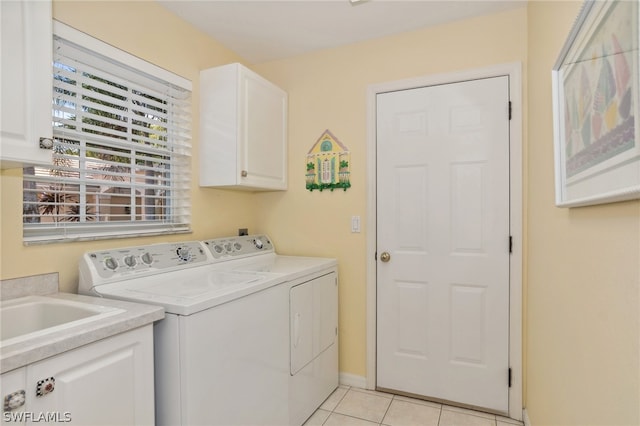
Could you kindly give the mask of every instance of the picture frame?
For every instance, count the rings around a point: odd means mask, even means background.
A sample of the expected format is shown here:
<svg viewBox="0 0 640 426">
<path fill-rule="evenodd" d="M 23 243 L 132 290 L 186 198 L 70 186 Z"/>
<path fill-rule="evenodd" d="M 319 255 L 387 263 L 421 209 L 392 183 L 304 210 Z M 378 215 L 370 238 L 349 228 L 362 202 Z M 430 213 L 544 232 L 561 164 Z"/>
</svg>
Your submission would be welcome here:
<svg viewBox="0 0 640 426">
<path fill-rule="evenodd" d="M 637 120 L 639 113 L 639 36 L 638 32 L 639 8 L 638 1 L 586 0 L 552 70 L 556 204 L 560 207 L 576 207 L 636 199 L 640 198 L 640 126 Z"/>
</svg>

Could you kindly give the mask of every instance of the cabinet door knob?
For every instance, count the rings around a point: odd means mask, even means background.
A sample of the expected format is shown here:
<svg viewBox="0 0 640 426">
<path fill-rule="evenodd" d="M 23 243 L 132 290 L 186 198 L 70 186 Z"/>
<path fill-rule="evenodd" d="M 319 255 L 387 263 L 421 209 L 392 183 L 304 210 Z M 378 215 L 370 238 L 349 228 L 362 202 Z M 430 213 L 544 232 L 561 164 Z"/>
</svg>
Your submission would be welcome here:
<svg viewBox="0 0 640 426">
<path fill-rule="evenodd" d="M 4 406 L 3 411 L 11 411 L 16 409 L 24 405 L 26 400 L 26 394 L 25 390 L 21 390 L 12 393 L 4 397 Z"/>
<path fill-rule="evenodd" d="M 39 147 L 42 149 L 52 149 L 53 147 L 53 140 L 54 139 L 41 137 L 40 139 L 39 137 Z"/>
<path fill-rule="evenodd" d="M 246 170 L 242 170 L 241 172 L 241 176 L 243 177 L 247 177 L 248 176 L 248 172 Z"/>
</svg>

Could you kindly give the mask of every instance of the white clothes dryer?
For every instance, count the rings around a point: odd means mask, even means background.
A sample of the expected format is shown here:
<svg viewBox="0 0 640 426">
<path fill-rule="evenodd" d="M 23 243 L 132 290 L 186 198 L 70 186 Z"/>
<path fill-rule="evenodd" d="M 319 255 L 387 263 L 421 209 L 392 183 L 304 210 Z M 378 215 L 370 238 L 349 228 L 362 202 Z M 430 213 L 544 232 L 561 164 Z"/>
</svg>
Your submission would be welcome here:
<svg viewBox="0 0 640 426">
<path fill-rule="evenodd" d="M 159 305 L 165 308 L 166 318 L 154 324 L 156 425 L 301 425 L 322 403 L 338 385 L 337 286 L 337 262 L 333 259 L 277 255 L 267 235 L 212 239 L 202 242 L 166 243 L 85 253 L 80 263 L 79 293 Z"/>
</svg>

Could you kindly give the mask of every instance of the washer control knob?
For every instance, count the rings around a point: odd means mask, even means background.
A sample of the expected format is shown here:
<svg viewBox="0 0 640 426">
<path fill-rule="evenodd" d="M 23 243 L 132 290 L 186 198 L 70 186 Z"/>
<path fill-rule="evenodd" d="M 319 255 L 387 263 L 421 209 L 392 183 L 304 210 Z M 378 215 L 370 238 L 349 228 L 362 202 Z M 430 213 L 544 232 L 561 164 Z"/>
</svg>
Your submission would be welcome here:
<svg viewBox="0 0 640 426">
<path fill-rule="evenodd" d="M 182 261 L 187 262 L 192 259 L 192 255 L 190 249 L 187 247 L 178 247 L 176 251 L 178 258 Z"/>
<path fill-rule="evenodd" d="M 124 264 L 131 268 L 135 267 L 137 263 L 137 261 L 134 255 L 128 255 L 123 258 L 123 262 L 126 263 Z"/>
<path fill-rule="evenodd" d="M 153 257 L 150 252 L 145 252 L 141 257 L 142 262 L 146 265 L 151 265 L 153 262 Z"/>
<path fill-rule="evenodd" d="M 234 243 L 234 247 L 236 251 L 240 251 L 242 247 L 242 245 L 240 243 L 236 242 Z"/>
<path fill-rule="evenodd" d="M 105 267 L 108 269 L 113 271 L 117 269 L 119 265 L 118 264 L 117 260 L 112 257 L 106 257 L 104 260 Z"/>
<path fill-rule="evenodd" d="M 223 247 L 220 245 L 215 245 L 214 248 L 215 252 L 219 254 L 223 252 Z"/>
<path fill-rule="evenodd" d="M 255 238 L 254 240 L 254 244 L 257 249 L 262 249 L 263 247 L 263 243 L 261 239 L 259 238 Z"/>
<path fill-rule="evenodd" d="M 225 243 L 224 247 L 226 252 L 231 252 L 232 250 L 232 244 L 230 243 Z"/>
</svg>

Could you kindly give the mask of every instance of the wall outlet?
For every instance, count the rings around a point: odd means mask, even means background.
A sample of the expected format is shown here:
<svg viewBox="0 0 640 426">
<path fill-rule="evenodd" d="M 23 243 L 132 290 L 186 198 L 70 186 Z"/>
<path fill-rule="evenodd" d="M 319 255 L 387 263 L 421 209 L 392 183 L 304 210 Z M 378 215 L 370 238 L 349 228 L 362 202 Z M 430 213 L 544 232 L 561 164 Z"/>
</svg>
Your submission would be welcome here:
<svg viewBox="0 0 640 426">
<path fill-rule="evenodd" d="M 248 235 L 248 228 L 239 228 L 238 231 L 238 236 L 244 236 Z"/>
</svg>

